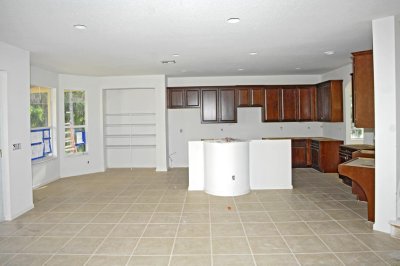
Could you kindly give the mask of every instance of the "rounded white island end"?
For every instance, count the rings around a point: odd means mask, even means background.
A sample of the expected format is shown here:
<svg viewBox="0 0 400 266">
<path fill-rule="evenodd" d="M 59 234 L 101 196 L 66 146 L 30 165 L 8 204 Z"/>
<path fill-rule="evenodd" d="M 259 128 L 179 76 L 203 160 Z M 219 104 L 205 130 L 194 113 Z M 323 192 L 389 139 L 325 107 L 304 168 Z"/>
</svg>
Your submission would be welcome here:
<svg viewBox="0 0 400 266">
<path fill-rule="evenodd" d="M 205 192 L 212 195 L 221 196 L 237 196 L 246 194 L 250 192 L 249 167 L 249 143 L 246 141 L 223 139 L 221 140 L 212 140 L 204 142 L 204 158 Z"/>
</svg>

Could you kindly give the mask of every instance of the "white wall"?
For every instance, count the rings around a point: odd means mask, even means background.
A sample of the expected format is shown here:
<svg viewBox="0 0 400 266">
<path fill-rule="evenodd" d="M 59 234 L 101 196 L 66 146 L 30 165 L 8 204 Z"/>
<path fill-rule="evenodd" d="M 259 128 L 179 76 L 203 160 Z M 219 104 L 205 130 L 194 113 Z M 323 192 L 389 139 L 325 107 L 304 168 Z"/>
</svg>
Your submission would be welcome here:
<svg viewBox="0 0 400 266">
<path fill-rule="evenodd" d="M 396 112 L 396 150 L 396 170 L 397 182 L 396 180 L 397 188 L 396 192 L 397 202 L 397 207 L 396 218 L 400 220 L 400 174 L 399 176 L 400 170 L 400 149 L 398 146 L 400 143 L 400 107 L 398 107 L 400 103 L 400 94 L 396 88 L 396 107 L 397 105 Z M 397 15 L 395 18 L 396 27 L 395 25 L 395 52 L 396 50 L 395 59 L 395 68 L 397 71 L 395 72 L 396 86 L 398 88 L 400 84 L 400 30 L 399 23 L 400 15 Z"/>
<path fill-rule="evenodd" d="M 242 85 L 279 85 L 283 84 L 287 85 L 294 84 L 292 85 L 301 84 L 315 84 L 321 81 L 321 75 L 276 75 L 274 76 L 232 76 L 210 77 L 196 77 L 174 78 L 168 78 L 167 83 L 167 87 L 186 86 L 219 86 Z"/>
<path fill-rule="evenodd" d="M 59 91 L 55 88 L 58 88 L 58 74 L 33 66 L 31 66 L 31 80 L 30 84 L 36 86 L 41 86 L 54 89 L 51 92 L 56 94 L 51 96 L 54 99 L 52 108 L 55 112 L 55 116 L 53 122 L 56 127 L 56 132 L 53 132 L 53 151 L 54 157 L 42 161 L 32 162 L 32 173 L 33 187 L 35 188 L 55 180 L 60 177 L 60 162 L 58 154 L 59 148 L 59 143 L 58 139 L 59 131 L 58 125 L 56 123 L 58 116 L 58 110 L 60 109 L 57 103 L 57 98 Z"/>
<path fill-rule="evenodd" d="M 260 139 L 264 137 L 319 137 L 323 136 L 323 131 L 322 126 L 327 123 L 313 122 L 293 122 L 271 123 L 263 123 L 262 120 L 261 108 L 238 108 L 238 123 L 205 124 L 201 124 L 200 109 L 168 109 L 168 135 L 169 163 L 170 167 L 188 167 L 188 149 L 187 144 L 189 140 L 197 140 L 211 138 L 219 138 L 230 137 L 244 139 Z M 246 76 L 224 77 L 168 78 L 168 87 L 183 86 L 224 86 L 237 85 L 290 84 L 314 84 L 319 83 L 321 79 L 319 75 L 300 75 L 296 76 Z"/>
<path fill-rule="evenodd" d="M 201 124 L 200 109 L 168 109 L 168 116 L 169 156 L 169 163 L 170 167 L 188 167 L 188 141 L 204 139 L 208 139 L 223 138 L 227 137 L 243 139 L 260 139 L 266 137 L 322 137 L 322 123 L 316 122 L 297 122 L 275 123 L 263 123 L 262 120 L 261 108 L 252 108 L 238 108 L 238 122 L 229 124 L 228 123 L 214 124 Z"/>
<path fill-rule="evenodd" d="M 2 91 L 2 104 L 3 125 L 4 129 L 2 143 L 4 160 L 4 175 L 3 179 L 4 193 L 5 220 L 10 220 L 33 208 L 32 191 L 31 165 L 30 132 L 30 117 L 29 113 L 30 97 L 30 67 L 29 52 L 9 45 L 0 41 L 0 70 L 7 71 L 7 85 L 6 89 Z M 21 143 L 21 150 L 13 151 L 12 145 L 16 143 Z"/>
<path fill-rule="evenodd" d="M 374 229 L 379 231 L 390 232 L 390 227 L 389 222 L 396 219 L 396 203 L 398 200 L 397 190 L 399 167 L 398 137 L 399 118 L 395 116 L 399 114 L 400 103 L 396 87 L 399 86 L 400 75 L 398 70 L 400 66 L 399 53 L 399 44 L 394 42 L 400 38 L 399 25 L 395 17 L 387 17 L 372 21 L 373 36 L 374 60 L 375 125 L 376 161 L 375 176 L 375 220 Z"/>
</svg>

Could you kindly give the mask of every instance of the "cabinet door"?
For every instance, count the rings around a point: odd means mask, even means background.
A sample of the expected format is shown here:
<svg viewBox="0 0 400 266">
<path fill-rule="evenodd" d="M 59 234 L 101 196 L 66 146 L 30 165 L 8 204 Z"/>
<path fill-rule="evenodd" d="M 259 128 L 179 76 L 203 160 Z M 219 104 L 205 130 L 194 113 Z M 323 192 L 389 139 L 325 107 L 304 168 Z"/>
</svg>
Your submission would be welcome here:
<svg viewBox="0 0 400 266">
<path fill-rule="evenodd" d="M 183 108 L 185 104 L 184 101 L 184 89 L 169 89 L 168 92 L 169 105 L 167 105 L 171 108 Z"/>
<path fill-rule="evenodd" d="M 237 95 L 238 107 L 246 107 L 250 106 L 249 88 L 237 88 L 236 91 Z"/>
<path fill-rule="evenodd" d="M 264 93 L 265 89 L 263 88 L 251 88 L 250 91 L 251 99 L 251 103 L 249 104 L 253 107 L 263 107 L 264 105 Z"/>
<path fill-rule="evenodd" d="M 265 89 L 264 113 L 264 121 L 267 122 L 273 122 L 280 121 L 280 89 L 278 88 L 270 88 L 272 87 Z"/>
<path fill-rule="evenodd" d="M 307 140 L 305 139 L 300 139 L 302 140 L 296 139 L 292 139 L 292 166 L 293 168 L 297 168 L 301 167 L 302 168 L 307 167 Z"/>
<path fill-rule="evenodd" d="M 361 52 L 353 53 L 353 120 L 356 127 L 361 128 L 374 128 L 374 90 L 373 67 L 373 55 L 371 50 Z"/>
<path fill-rule="evenodd" d="M 312 167 L 313 168 L 320 171 L 319 158 L 319 150 L 315 148 L 312 147 L 311 149 L 311 153 Z"/>
<path fill-rule="evenodd" d="M 330 121 L 331 113 L 331 105 L 330 88 L 330 84 L 326 82 L 327 83 L 322 83 L 317 86 L 317 120 L 320 121 Z"/>
<path fill-rule="evenodd" d="M 219 112 L 220 110 L 219 121 L 222 122 L 236 122 L 236 114 L 235 93 L 235 89 L 231 88 L 233 89 L 220 89 L 219 94 L 220 92 L 219 99 Z"/>
<path fill-rule="evenodd" d="M 202 122 L 208 123 L 213 122 L 218 122 L 218 118 L 217 114 L 218 108 L 218 90 L 216 89 L 205 89 L 201 90 L 201 110 Z"/>
<path fill-rule="evenodd" d="M 200 107 L 200 93 L 199 89 L 187 89 L 186 92 L 186 107 Z"/>
<path fill-rule="evenodd" d="M 295 121 L 297 117 L 297 111 L 296 113 L 297 107 L 297 92 L 295 88 L 291 87 L 286 87 L 281 89 L 281 121 Z"/>
<path fill-rule="evenodd" d="M 306 87 L 298 88 L 298 117 L 297 117 L 299 121 L 311 121 L 315 120 L 315 91 L 316 87 L 314 86 L 309 86 L 311 87 Z"/>
</svg>

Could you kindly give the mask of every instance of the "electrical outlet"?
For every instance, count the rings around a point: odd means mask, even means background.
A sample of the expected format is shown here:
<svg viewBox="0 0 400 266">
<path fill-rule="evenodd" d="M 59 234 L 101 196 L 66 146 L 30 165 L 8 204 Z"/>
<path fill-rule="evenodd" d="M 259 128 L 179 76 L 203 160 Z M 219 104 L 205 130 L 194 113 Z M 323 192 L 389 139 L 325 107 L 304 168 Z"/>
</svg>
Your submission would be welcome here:
<svg viewBox="0 0 400 266">
<path fill-rule="evenodd" d="M 12 144 L 13 150 L 13 151 L 18 150 L 22 149 L 21 148 L 21 143 L 14 143 L 16 144 Z"/>
</svg>

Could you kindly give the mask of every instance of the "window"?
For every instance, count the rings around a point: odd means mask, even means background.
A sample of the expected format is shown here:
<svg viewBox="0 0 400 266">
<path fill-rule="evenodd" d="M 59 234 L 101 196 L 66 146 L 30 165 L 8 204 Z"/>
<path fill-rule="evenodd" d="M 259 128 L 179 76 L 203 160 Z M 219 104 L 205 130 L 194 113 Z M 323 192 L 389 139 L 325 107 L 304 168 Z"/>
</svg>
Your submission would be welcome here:
<svg viewBox="0 0 400 266">
<path fill-rule="evenodd" d="M 362 128 L 356 128 L 353 122 L 351 124 L 351 129 L 350 138 L 355 140 L 359 140 L 364 138 L 364 129 Z M 351 112 L 350 117 L 353 118 L 353 105 L 352 96 L 350 97 L 351 109 L 350 107 Z"/>
<path fill-rule="evenodd" d="M 30 93 L 30 112 L 31 134 L 31 146 L 32 154 L 31 159 L 34 160 L 42 159 L 43 158 L 54 155 L 53 146 L 54 148 L 52 135 L 55 130 L 53 126 L 52 115 L 52 101 L 53 103 L 52 94 L 52 89 L 43 87 L 33 86 L 32 85 Z"/>
<path fill-rule="evenodd" d="M 86 124 L 86 114 L 85 107 L 86 109 L 85 98 L 85 91 L 79 90 L 64 90 L 64 106 L 65 114 L 64 112 L 65 132 L 65 153 L 68 154 L 83 153 L 87 151 L 86 138 L 87 127 Z"/>
</svg>

